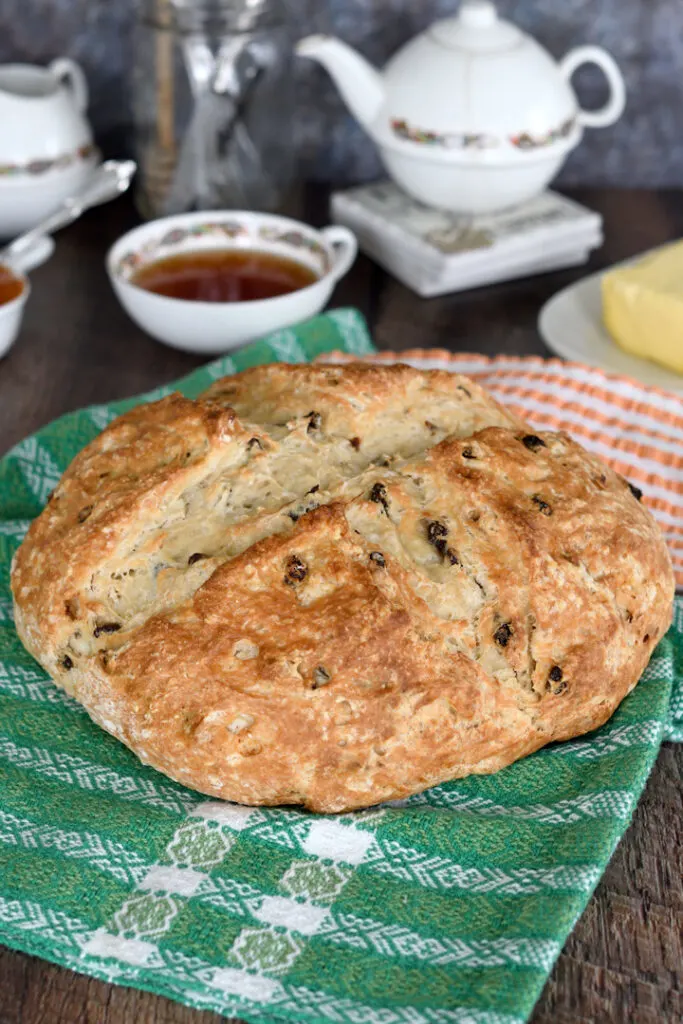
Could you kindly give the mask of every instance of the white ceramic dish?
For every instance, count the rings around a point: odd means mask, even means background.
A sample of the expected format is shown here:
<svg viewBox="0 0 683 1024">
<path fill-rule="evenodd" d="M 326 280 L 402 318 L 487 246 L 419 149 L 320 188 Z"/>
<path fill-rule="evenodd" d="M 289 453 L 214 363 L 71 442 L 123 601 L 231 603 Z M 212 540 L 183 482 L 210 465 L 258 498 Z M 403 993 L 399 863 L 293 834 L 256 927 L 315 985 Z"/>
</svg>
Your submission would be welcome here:
<svg viewBox="0 0 683 1024">
<path fill-rule="evenodd" d="M 27 278 L 16 270 L 16 275 L 22 282 L 22 291 L 15 299 L 0 305 L 0 358 L 4 356 L 12 346 L 18 334 L 23 316 L 23 312 L 30 293 L 30 285 Z"/>
<path fill-rule="evenodd" d="M 30 295 L 31 289 L 26 273 L 45 262 L 53 253 L 55 246 L 53 239 L 48 236 L 42 236 L 33 243 L 30 249 L 25 250 L 18 259 L 12 262 L 11 267 L 13 272 L 22 282 L 23 286 L 22 291 L 15 299 L 10 302 L 0 305 L 0 358 L 7 354 L 17 337 L 21 324 L 26 303 Z"/>
<path fill-rule="evenodd" d="M 356 239 L 351 231 L 341 226 L 331 226 L 318 231 L 303 223 L 279 216 L 243 211 L 203 211 L 168 217 L 150 222 L 127 233 L 116 242 L 107 255 L 106 266 L 115 293 L 132 319 L 154 338 L 175 348 L 194 353 L 219 354 L 273 331 L 284 328 L 313 316 L 325 306 L 337 281 L 348 271 L 357 253 Z M 318 278 L 313 284 L 285 295 L 267 299 L 232 303 L 191 301 L 166 297 L 145 290 L 131 283 L 131 277 L 144 263 L 188 251 L 227 248 L 262 251 L 296 260 L 314 271 Z"/>
<path fill-rule="evenodd" d="M 644 384 L 683 394 L 683 376 L 656 364 L 624 352 L 614 343 L 602 322 L 601 279 L 604 272 L 598 272 L 583 279 L 557 293 L 543 307 L 539 315 L 538 328 L 545 342 L 552 351 L 568 360 L 580 362 L 635 379 Z"/>
</svg>

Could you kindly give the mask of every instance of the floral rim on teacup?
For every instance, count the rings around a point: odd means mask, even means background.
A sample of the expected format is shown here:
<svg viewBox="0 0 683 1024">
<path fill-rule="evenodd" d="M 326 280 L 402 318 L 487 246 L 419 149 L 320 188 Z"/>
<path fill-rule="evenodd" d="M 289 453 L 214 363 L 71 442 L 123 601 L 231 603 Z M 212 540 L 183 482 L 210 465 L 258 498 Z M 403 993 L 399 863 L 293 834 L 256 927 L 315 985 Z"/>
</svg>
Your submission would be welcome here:
<svg viewBox="0 0 683 1024">
<path fill-rule="evenodd" d="M 250 240 L 255 246 L 260 242 L 283 244 L 295 249 L 304 249 L 317 257 L 321 262 L 323 275 L 327 274 L 331 267 L 331 262 L 327 250 L 315 239 L 296 229 L 282 229 L 273 225 L 263 224 L 252 230 L 245 223 L 235 219 L 220 221 L 208 221 L 169 229 L 159 236 L 149 239 L 137 248 L 124 254 L 115 265 L 114 272 L 125 278 L 130 276 L 134 270 L 147 261 L 151 255 L 163 250 L 175 247 L 189 239 L 213 237 Z"/>
<path fill-rule="evenodd" d="M 542 135 L 534 136 L 525 131 L 512 135 L 504 139 L 489 134 L 472 132 L 468 133 L 437 132 L 413 126 L 404 118 L 393 118 L 390 123 L 392 131 L 397 137 L 417 144 L 452 149 L 488 149 L 497 147 L 507 141 L 517 149 L 530 150 L 546 147 L 569 137 L 575 129 L 577 122 L 576 117 L 566 119 L 558 128 L 551 129 Z"/>
<path fill-rule="evenodd" d="M 81 146 L 77 150 L 49 159 L 34 159 L 25 164 L 0 164 L 0 177 L 15 177 L 20 175 L 37 176 L 52 170 L 62 170 L 79 162 L 85 162 L 100 154 L 95 144 L 86 144 Z"/>
</svg>

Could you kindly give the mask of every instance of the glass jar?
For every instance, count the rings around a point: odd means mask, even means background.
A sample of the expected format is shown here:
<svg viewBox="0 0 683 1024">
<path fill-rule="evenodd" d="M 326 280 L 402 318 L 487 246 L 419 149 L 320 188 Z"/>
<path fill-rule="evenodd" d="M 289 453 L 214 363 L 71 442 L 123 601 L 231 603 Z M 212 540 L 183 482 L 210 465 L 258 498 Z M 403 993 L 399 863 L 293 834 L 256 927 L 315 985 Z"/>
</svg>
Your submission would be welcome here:
<svg viewBox="0 0 683 1024">
<path fill-rule="evenodd" d="M 133 41 L 132 97 L 138 166 L 137 201 L 142 216 L 153 217 L 199 209 L 231 208 L 276 211 L 284 205 L 294 175 L 295 158 L 292 128 L 294 102 L 291 69 L 292 43 L 283 0 L 140 0 Z"/>
</svg>

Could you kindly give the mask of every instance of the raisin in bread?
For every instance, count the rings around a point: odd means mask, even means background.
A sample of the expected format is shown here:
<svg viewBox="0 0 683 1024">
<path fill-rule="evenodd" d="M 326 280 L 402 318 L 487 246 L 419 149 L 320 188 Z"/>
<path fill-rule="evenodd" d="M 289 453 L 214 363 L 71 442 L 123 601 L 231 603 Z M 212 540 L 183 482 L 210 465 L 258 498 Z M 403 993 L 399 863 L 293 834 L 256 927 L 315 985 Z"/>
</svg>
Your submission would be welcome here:
<svg viewBox="0 0 683 1024">
<path fill-rule="evenodd" d="M 603 723 L 635 684 L 670 620 L 673 590 L 671 563 L 655 522 L 625 481 L 563 434 L 533 432 L 467 378 L 444 372 L 420 372 L 404 365 L 288 366 L 274 363 L 219 381 L 195 402 L 175 394 L 122 415 L 76 457 L 16 555 L 12 576 L 17 628 L 25 644 L 60 686 L 82 703 L 96 722 L 131 748 L 146 763 L 203 793 L 249 804 L 301 804 L 324 813 L 367 806 L 467 774 L 495 771 L 551 741 L 575 736 Z"/>
</svg>

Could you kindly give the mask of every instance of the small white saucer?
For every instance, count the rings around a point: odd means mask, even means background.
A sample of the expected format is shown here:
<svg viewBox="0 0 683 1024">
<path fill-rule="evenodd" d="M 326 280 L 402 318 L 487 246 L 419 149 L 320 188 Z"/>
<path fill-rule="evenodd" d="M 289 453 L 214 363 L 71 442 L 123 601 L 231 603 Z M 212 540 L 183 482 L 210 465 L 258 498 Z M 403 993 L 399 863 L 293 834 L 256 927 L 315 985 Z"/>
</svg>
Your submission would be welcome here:
<svg viewBox="0 0 683 1024">
<path fill-rule="evenodd" d="M 551 298 L 542 308 L 538 320 L 538 329 L 545 342 L 552 351 L 568 360 L 580 362 L 640 381 L 644 385 L 657 387 L 683 395 L 683 376 L 655 363 L 626 353 L 614 343 L 602 322 L 601 278 L 606 270 L 589 276 L 564 289 Z"/>
</svg>

